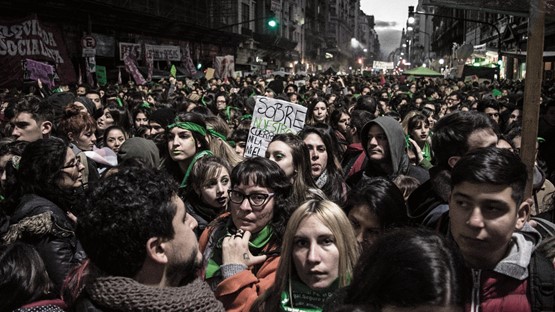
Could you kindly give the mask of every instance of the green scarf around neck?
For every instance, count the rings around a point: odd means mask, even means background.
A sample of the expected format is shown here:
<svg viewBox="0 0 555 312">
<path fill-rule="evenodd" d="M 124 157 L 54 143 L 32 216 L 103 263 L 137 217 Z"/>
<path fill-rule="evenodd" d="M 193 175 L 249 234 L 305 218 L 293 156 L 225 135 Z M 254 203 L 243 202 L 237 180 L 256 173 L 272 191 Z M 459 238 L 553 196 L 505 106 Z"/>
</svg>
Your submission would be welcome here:
<svg viewBox="0 0 555 312">
<path fill-rule="evenodd" d="M 217 245 L 215 246 L 213 254 L 208 263 L 205 274 L 205 278 L 209 279 L 215 276 L 219 275 L 220 268 L 221 262 L 222 242 L 227 234 L 231 234 L 228 228 L 225 235 L 218 239 Z M 253 236 L 249 242 L 249 248 L 252 253 L 252 250 L 260 250 L 264 248 L 269 242 L 273 236 L 273 230 L 268 224 L 260 231 Z"/>
<path fill-rule="evenodd" d="M 291 312 L 321 312 L 325 303 L 339 287 L 339 279 L 337 279 L 327 288 L 319 290 L 313 290 L 297 278 L 291 278 L 289 282 L 289 289 L 282 292 L 281 295 L 280 307 L 282 311 Z"/>
</svg>

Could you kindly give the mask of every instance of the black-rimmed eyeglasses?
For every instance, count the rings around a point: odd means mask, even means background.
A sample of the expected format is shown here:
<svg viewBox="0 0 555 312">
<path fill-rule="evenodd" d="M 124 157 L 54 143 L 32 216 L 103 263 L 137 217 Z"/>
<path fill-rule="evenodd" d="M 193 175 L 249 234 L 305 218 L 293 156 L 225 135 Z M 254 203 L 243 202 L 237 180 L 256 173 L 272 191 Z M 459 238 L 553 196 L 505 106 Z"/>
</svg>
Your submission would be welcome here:
<svg viewBox="0 0 555 312">
<path fill-rule="evenodd" d="M 260 193 L 252 193 L 248 195 L 238 191 L 234 190 L 228 190 L 229 198 L 232 203 L 238 204 L 242 204 L 246 197 L 252 207 L 260 207 L 265 205 L 276 193 L 270 193 L 266 194 Z"/>
</svg>

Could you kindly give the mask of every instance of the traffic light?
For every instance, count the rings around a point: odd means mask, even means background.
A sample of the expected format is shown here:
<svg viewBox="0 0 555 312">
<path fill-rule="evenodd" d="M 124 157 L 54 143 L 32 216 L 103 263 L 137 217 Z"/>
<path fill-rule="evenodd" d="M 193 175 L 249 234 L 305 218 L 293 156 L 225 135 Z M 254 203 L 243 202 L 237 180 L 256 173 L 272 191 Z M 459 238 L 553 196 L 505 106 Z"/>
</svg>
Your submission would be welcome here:
<svg viewBox="0 0 555 312">
<path fill-rule="evenodd" d="M 277 28 L 278 24 L 277 17 L 276 19 L 275 14 L 274 12 L 270 12 L 269 17 L 267 21 L 267 24 L 270 29 L 274 29 Z"/>
<path fill-rule="evenodd" d="M 408 9 L 408 22 L 409 24 L 413 24 L 415 22 L 414 13 L 414 6 L 409 6 Z"/>
</svg>

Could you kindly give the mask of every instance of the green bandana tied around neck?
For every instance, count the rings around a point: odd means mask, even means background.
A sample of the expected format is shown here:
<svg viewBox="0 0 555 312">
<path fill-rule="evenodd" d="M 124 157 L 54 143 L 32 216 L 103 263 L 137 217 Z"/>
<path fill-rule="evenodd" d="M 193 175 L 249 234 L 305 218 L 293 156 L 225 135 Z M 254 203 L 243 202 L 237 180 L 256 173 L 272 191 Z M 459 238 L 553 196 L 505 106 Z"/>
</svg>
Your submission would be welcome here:
<svg viewBox="0 0 555 312">
<path fill-rule="evenodd" d="M 187 169 L 184 177 L 181 183 L 179 188 L 186 188 L 187 184 L 187 180 L 194 165 L 198 160 L 199 159 L 205 156 L 211 156 L 213 155 L 211 151 L 209 150 L 205 150 L 196 154 L 193 159 L 190 163 Z"/>
<path fill-rule="evenodd" d="M 186 130 L 192 131 L 200 134 L 204 136 L 206 136 L 206 129 L 203 127 L 195 123 L 191 122 L 183 122 L 177 121 L 172 124 L 168 125 L 168 129 L 170 130 L 176 127 Z"/>
<path fill-rule="evenodd" d="M 149 109 L 151 108 L 150 103 L 149 103 L 145 101 L 143 101 L 141 105 L 138 107 L 142 108 Z"/>
<path fill-rule="evenodd" d="M 422 148 L 422 153 L 425 160 L 431 161 L 431 147 L 429 143 L 430 142 L 426 142 L 423 149 Z"/>
<path fill-rule="evenodd" d="M 252 119 L 252 115 L 248 114 L 243 115 L 240 119 L 242 121 L 248 119 Z"/>
<path fill-rule="evenodd" d="M 339 283 L 337 278 L 327 289 L 317 290 L 311 289 L 301 281 L 296 278 L 292 278 L 290 281 L 290 285 L 291 295 L 287 289 L 281 293 L 281 297 L 280 306 L 282 311 L 293 312 L 318 312 L 322 311 L 324 305 L 327 300 L 338 288 Z"/>
<path fill-rule="evenodd" d="M 209 279 L 215 276 L 219 275 L 220 268 L 221 256 L 222 241 L 226 236 L 225 235 L 219 239 L 214 249 L 214 253 L 210 259 L 209 259 L 205 274 L 205 278 Z M 260 250 L 265 247 L 273 236 L 273 229 L 267 224 L 260 232 L 256 233 L 249 243 L 249 249 L 255 249 Z M 231 233 L 227 229 L 226 235 Z"/>
</svg>

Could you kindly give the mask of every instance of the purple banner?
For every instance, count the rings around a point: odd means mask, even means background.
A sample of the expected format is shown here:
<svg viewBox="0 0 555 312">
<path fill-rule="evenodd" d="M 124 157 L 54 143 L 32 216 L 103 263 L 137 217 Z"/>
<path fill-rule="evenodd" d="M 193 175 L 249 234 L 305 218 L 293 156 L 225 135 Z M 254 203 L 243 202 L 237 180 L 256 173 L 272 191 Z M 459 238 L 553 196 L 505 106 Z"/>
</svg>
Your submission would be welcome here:
<svg viewBox="0 0 555 312">
<path fill-rule="evenodd" d="M 187 46 L 183 49 L 182 60 L 181 58 L 182 65 L 185 69 L 186 70 L 188 75 L 192 76 L 196 75 L 197 72 L 193 61 L 190 54 L 190 49 L 188 43 Z"/>
<path fill-rule="evenodd" d="M 144 78 L 140 73 L 134 61 L 127 52 L 124 56 L 124 62 L 126 70 L 133 78 L 136 84 L 141 85 L 146 84 L 146 82 Z"/>
<path fill-rule="evenodd" d="M 40 79 L 42 83 L 50 88 L 52 88 L 54 84 L 53 79 L 55 73 L 54 71 L 54 67 L 48 64 L 36 61 L 29 59 L 25 59 L 25 69 L 29 74 L 28 78 L 32 80 L 38 81 Z"/>
</svg>

